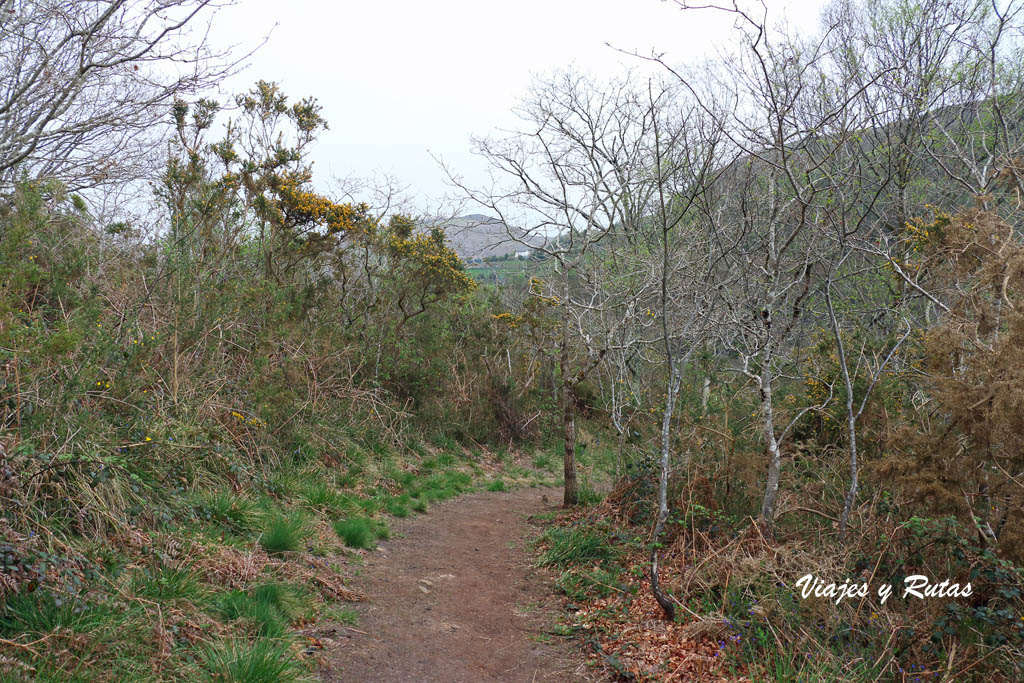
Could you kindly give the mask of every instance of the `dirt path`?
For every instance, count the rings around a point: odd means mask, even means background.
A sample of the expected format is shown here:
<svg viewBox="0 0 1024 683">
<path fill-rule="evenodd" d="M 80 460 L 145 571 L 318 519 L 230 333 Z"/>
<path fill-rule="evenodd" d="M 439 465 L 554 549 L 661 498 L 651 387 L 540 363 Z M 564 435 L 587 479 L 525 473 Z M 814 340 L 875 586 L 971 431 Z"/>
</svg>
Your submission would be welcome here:
<svg viewBox="0 0 1024 683">
<path fill-rule="evenodd" d="M 588 681 L 588 672 L 571 641 L 543 633 L 554 625 L 557 606 L 549 579 L 533 568 L 533 558 L 525 546 L 530 531 L 526 516 L 554 508 L 544 498 L 554 498 L 553 489 L 534 489 L 502 493 L 475 493 L 432 507 L 428 514 L 396 524 L 392 539 L 370 554 L 353 586 L 367 597 L 367 602 L 358 606 L 362 616 L 357 631 L 340 628 L 325 652 L 327 665 L 321 673 L 323 681 L 406 683 L 460 683 L 558 681 Z"/>
</svg>

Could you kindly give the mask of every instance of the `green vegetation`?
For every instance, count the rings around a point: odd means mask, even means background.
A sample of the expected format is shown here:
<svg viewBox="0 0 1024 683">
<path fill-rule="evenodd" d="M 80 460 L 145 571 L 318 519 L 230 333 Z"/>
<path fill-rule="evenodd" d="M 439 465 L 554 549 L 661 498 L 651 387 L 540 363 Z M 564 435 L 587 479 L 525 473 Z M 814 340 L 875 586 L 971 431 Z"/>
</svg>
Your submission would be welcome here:
<svg viewBox="0 0 1024 683">
<path fill-rule="evenodd" d="M 132 575 L 129 584 L 129 590 L 135 596 L 163 602 L 186 601 L 195 604 L 202 604 L 209 596 L 209 590 L 203 583 L 200 576 L 188 565 L 168 567 L 168 566 L 153 565 L 145 567 Z"/>
<path fill-rule="evenodd" d="M 354 548 L 360 548 L 365 549 L 373 547 L 376 537 L 371 521 L 367 518 L 363 517 L 357 517 L 342 521 L 339 521 L 334 524 L 334 528 L 338 536 L 342 538 L 347 546 Z"/>
<path fill-rule="evenodd" d="M 522 260 L 509 257 L 499 260 L 486 260 L 482 263 L 475 263 L 467 266 L 467 272 L 480 286 L 497 288 L 518 287 L 526 283 L 528 275 L 531 269 L 535 269 L 537 264 L 527 260 Z"/>
<path fill-rule="evenodd" d="M 229 531 L 241 534 L 251 531 L 257 524 L 256 506 L 247 498 L 231 493 L 220 491 L 203 491 L 195 496 L 193 506 L 195 513 L 200 520 L 208 520 L 216 522 L 225 527 Z"/>
<path fill-rule="evenodd" d="M 352 608 L 342 607 L 331 611 L 329 615 L 331 620 L 340 624 L 348 626 L 356 626 L 359 622 L 360 616 L 358 611 Z"/>
<path fill-rule="evenodd" d="M 579 602 L 591 599 L 607 597 L 617 592 L 624 593 L 628 589 L 618 581 L 622 569 L 615 567 L 608 569 L 599 568 L 577 568 L 568 570 L 562 573 L 557 580 L 556 585 L 567 597 L 570 601 Z"/>
<path fill-rule="evenodd" d="M 217 106 L 213 102 L 178 103 L 172 122 L 179 134 L 158 184 L 151 234 L 130 223 L 104 224 L 55 179 L 25 180 L 0 194 L 0 361 L 4 368 L 1 494 L 7 500 L 0 535 L 0 633 L 11 643 L 0 654 L 34 668 L 38 679 L 138 680 L 137 672 L 157 670 L 199 679 L 287 680 L 308 675 L 292 626 L 298 608 L 305 620 L 331 618 L 346 590 L 334 559 L 389 537 L 388 517 L 404 518 L 495 479 L 483 469 L 504 464 L 480 446 L 538 435 L 516 431 L 532 395 L 510 395 L 500 373 L 471 360 L 507 344 L 510 335 L 493 321 L 497 298 L 476 288 L 439 232 L 424 234 L 404 215 L 376 221 L 366 205 L 337 203 L 313 190 L 306 154 L 323 122 L 313 101 L 289 102 L 274 84 L 262 83 L 236 100 L 238 123 L 271 126 L 291 147 L 261 147 L 232 128 L 222 140 L 210 140 Z M 354 253 L 373 253 L 374 269 L 351 265 Z M 423 310 L 404 308 L 413 293 Z"/>
<path fill-rule="evenodd" d="M 543 553 L 540 560 L 542 566 L 556 566 L 563 567 L 572 565 L 589 564 L 608 561 L 616 558 L 616 552 L 609 541 L 606 529 L 576 526 L 568 527 L 552 527 L 545 531 L 540 540 L 549 546 Z"/>
<path fill-rule="evenodd" d="M 274 641 L 264 638 L 252 644 L 242 643 L 223 643 L 206 648 L 200 655 L 204 669 L 208 671 L 213 680 L 228 681 L 235 683 L 287 683 L 308 678 L 292 657 L 287 643 Z"/>
<path fill-rule="evenodd" d="M 135 112 L 108 112 L 156 86 L 137 58 L 116 58 L 135 17 L 155 22 L 168 7 L 126 9 L 95 33 L 72 30 L 63 6 L 14 2 L 0 37 L 0 134 L 0 671 L 5 680 L 303 680 L 314 675 L 294 626 L 328 618 L 353 624 L 344 571 L 404 519 L 466 492 L 560 482 L 568 513 L 540 515 L 539 564 L 553 571 L 580 624 L 606 664 L 624 676 L 766 680 L 1024 680 L 1024 142 L 1020 10 L 960 1 L 830 3 L 821 32 L 791 39 L 733 8 L 739 30 L 729 62 L 675 70 L 664 80 L 600 82 L 571 72 L 539 84 L 517 112 L 526 120 L 479 150 L 492 167 L 490 195 L 467 188 L 475 202 L 538 224 L 517 226 L 552 238 L 529 257 L 463 264 L 439 228 L 387 207 L 322 193 L 309 154 L 327 124 L 315 99 L 292 99 L 264 80 L 229 102 L 180 99 L 200 83 L 174 82 Z M 899 590 L 908 575 L 973 585 L 971 599 L 877 600 L 875 593 L 844 601 L 798 596 L 796 581 L 808 572 L 827 582 L 862 581 Z M 166 155 L 115 149 L 164 117 Z M 106 187 L 143 215 L 110 215 Z M 91 39 L 116 48 L 106 66 L 91 63 Z M 162 160 L 143 178 L 130 169 L 148 157 Z"/>
<path fill-rule="evenodd" d="M 272 511 L 267 517 L 263 532 L 259 539 L 260 545 L 269 553 L 276 553 L 293 552 L 300 549 L 304 540 L 309 536 L 309 532 L 307 519 L 302 514 L 297 512 L 287 515 Z"/>
<path fill-rule="evenodd" d="M 248 591 L 233 591 L 223 596 L 218 605 L 218 612 L 228 621 L 243 619 L 254 625 L 258 630 L 259 635 L 274 638 L 280 638 L 285 634 L 290 623 L 308 605 L 304 605 L 300 595 L 296 588 L 285 584 L 270 583 L 257 586 Z"/>
</svg>

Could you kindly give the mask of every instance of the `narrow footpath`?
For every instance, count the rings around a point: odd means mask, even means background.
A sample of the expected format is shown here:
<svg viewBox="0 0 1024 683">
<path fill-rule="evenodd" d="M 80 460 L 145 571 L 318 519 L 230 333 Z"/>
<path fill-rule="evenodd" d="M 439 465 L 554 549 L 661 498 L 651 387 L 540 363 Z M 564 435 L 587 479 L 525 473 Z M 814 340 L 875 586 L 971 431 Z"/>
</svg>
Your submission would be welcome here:
<svg viewBox="0 0 1024 683">
<path fill-rule="evenodd" d="M 567 681 L 599 680 L 600 674 L 586 665 L 575 641 L 549 633 L 557 622 L 558 600 L 551 586 L 552 577 L 534 567 L 534 557 L 527 546 L 531 533 L 528 516 L 554 509 L 556 490 L 536 488 L 508 492 L 484 492 L 467 495 L 433 506 L 428 513 L 393 524 L 393 538 L 369 554 L 351 586 L 367 598 L 356 605 L 362 617 L 354 628 L 338 627 L 327 643 L 322 681 L 350 683 L 459 683 Z"/>
</svg>

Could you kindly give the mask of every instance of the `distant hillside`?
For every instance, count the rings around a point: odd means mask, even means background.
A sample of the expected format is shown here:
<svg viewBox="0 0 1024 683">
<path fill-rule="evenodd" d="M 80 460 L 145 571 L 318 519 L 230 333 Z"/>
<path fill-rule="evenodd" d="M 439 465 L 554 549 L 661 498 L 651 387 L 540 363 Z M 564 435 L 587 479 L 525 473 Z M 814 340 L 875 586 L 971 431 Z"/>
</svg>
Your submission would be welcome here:
<svg viewBox="0 0 1024 683">
<path fill-rule="evenodd" d="M 506 225 L 496 218 L 480 214 L 472 214 L 451 219 L 443 224 L 451 247 L 466 261 L 491 257 L 500 257 L 530 251 L 530 246 L 525 246 L 523 242 L 532 246 L 538 246 L 543 243 L 543 238 L 538 236 L 527 237 L 525 233 L 515 228 L 506 229 Z"/>
</svg>

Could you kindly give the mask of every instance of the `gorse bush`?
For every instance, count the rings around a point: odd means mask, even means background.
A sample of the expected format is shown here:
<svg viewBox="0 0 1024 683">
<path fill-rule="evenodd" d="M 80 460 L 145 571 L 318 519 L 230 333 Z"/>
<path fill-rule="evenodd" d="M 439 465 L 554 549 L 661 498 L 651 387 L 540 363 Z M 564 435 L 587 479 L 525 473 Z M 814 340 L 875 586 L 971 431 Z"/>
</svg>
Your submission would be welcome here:
<svg viewBox="0 0 1024 683">
<path fill-rule="evenodd" d="M 0 538 L 0 629 L 10 635 L 38 633 L 43 656 L 20 650 L 42 679 L 99 672 L 99 656 L 121 630 L 129 633 L 111 677 L 157 665 L 173 672 L 198 662 L 220 680 L 286 680 L 295 674 L 287 645 L 290 619 L 279 602 L 262 598 L 235 558 L 260 547 L 284 566 L 328 541 L 311 538 L 316 525 L 335 523 L 342 543 L 367 548 L 390 533 L 380 514 L 404 517 L 471 488 L 459 439 L 491 442 L 531 398 L 523 391 L 492 392 L 503 371 L 475 360 L 507 347 L 509 334 L 490 317 L 503 305 L 495 292 L 477 288 L 440 229 L 426 230 L 406 215 L 380 216 L 373 206 L 335 200 L 316 191 L 308 155 L 325 122 L 314 99 L 291 101 L 273 84 L 261 82 L 232 102 L 232 126 L 216 128 L 218 105 L 210 101 L 174 104 L 167 163 L 148 197 L 137 193 L 131 205 L 153 207 L 144 217 L 107 222 L 90 211 L 93 205 L 51 180 L 29 178 L 0 189 L 0 416 L 0 495 L 7 501 Z M 216 632 L 229 640 L 252 625 L 283 642 L 252 641 L 207 648 L 202 643 Z M 226 623 L 195 636 L 185 613 L 206 611 Z M 418 436 L 427 433 L 445 449 L 436 453 Z M 74 633 L 73 643 L 58 646 L 57 630 Z M 159 612 L 161 604 L 173 604 L 173 619 Z"/>
<path fill-rule="evenodd" d="M 207 102 L 176 110 L 179 138 L 157 192 L 164 211 L 154 235 L 127 225 L 98 226 L 81 201 L 53 183 L 24 182 L 0 208 L 0 310 L 8 322 L 0 331 L 4 358 L 17 380 L 3 416 L 19 437 L 8 453 L 36 507 L 50 515 L 49 526 L 67 524 L 76 531 L 102 531 L 122 523 L 163 523 L 177 514 L 170 500 L 183 493 L 181 482 L 202 482 L 201 489 L 276 491 L 273 480 L 260 481 L 280 463 L 317 463 L 322 456 L 366 469 L 365 453 L 384 452 L 406 439 L 410 415 L 398 407 L 427 394 L 441 402 L 453 374 L 435 350 L 494 340 L 487 308 L 439 232 L 421 235 L 407 218 L 375 222 L 364 206 L 335 203 L 311 190 L 305 153 L 323 124 L 313 103 L 289 105 L 274 85 L 262 83 L 238 101 L 240 116 L 294 136 L 290 150 L 261 149 L 236 136 L 211 144 L 207 139 L 215 106 Z M 217 495 L 196 502 L 196 514 L 238 532 L 251 523 L 243 499 Z M 319 483 L 303 492 L 307 505 L 339 514 L 345 502 Z M 438 324 L 428 310 L 461 317 L 468 327 Z M 372 268 L 355 268 L 352 255 L 373 251 Z M 393 368 L 397 364 L 431 373 L 424 381 Z M 400 308 L 413 291 L 420 303 L 416 310 Z M 480 369 L 464 363 L 460 380 Z M 350 452 L 331 452 L 335 442 Z"/>
</svg>

